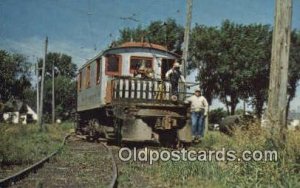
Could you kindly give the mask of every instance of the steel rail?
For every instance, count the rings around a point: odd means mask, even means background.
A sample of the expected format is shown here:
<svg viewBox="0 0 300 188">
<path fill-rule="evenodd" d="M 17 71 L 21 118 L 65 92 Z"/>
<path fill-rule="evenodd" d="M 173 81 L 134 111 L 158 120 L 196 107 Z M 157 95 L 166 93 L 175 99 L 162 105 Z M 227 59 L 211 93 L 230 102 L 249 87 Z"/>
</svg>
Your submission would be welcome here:
<svg viewBox="0 0 300 188">
<path fill-rule="evenodd" d="M 68 133 L 64 138 L 61 144 L 58 149 L 47 156 L 41 160 L 20 171 L 16 173 L 15 174 L 0 180 L 0 188 L 7 187 L 26 177 L 29 173 L 34 172 L 35 172 L 40 168 L 54 156 L 61 151 L 61 150 L 65 144 L 66 141 L 68 137 L 70 137 L 72 133 Z"/>
<path fill-rule="evenodd" d="M 115 188 L 117 187 L 118 171 L 118 170 L 115 159 L 113 155 L 113 153 L 110 147 L 108 146 L 104 143 L 102 143 L 108 140 L 106 139 L 98 139 L 99 142 L 100 140 L 100 144 L 101 144 L 107 149 L 110 154 L 112 161 L 112 168 L 113 172 L 112 175 L 112 179 L 109 185 L 109 188 Z M 87 136 L 76 135 L 76 137 L 81 138 L 79 139 L 87 140 Z"/>
<path fill-rule="evenodd" d="M 110 188 L 115 188 L 117 187 L 118 171 L 115 159 L 113 155 L 113 153 L 110 147 L 105 144 L 101 142 L 100 142 L 109 152 L 111 156 L 112 162 L 112 171 L 113 169 L 112 179 L 109 185 Z"/>
</svg>

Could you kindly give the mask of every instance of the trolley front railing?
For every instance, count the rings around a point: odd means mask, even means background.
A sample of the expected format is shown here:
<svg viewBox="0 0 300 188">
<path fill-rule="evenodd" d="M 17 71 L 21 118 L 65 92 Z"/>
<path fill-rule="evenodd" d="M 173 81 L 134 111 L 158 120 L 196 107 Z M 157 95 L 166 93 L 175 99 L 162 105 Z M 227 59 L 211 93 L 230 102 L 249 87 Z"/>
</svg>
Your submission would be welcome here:
<svg viewBox="0 0 300 188">
<path fill-rule="evenodd" d="M 127 77 L 120 77 L 112 79 L 111 83 L 112 89 L 112 102 L 130 102 L 153 103 L 173 103 L 174 101 L 179 102 L 183 102 L 185 98 L 192 94 L 187 92 L 183 91 L 183 83 L 179 83 L 178 90 L 179 90 L 177 94 L 173 92 L 171 83 L 169 81 L 165 81 L 156 79 L 146 79 Z"/>
</svg>

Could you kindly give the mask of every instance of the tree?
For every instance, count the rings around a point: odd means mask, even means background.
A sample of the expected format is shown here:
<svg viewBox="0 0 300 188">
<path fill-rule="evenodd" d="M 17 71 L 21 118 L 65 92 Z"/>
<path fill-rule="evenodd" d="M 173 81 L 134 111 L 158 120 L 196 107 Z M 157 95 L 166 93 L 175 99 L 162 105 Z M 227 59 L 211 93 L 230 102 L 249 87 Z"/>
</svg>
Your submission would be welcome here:
<svg viewBox="0 0 300 188">
<path fill-rule="evenodd" d="M 217 98 L 225 104 L 228 114 L 234 114 L 239 101 L 244 100 L 250 103 L 253 107 L 257 116 L 261 117 L 264 105 L 267 100 L 270 66 L 272 35 L 272 29 L 269 25 L 255 24 L 247 24 L 249 25 L 238 24 L 225 20 L 220 27 L 210 27 L 197 24 L 192 30 L 189 51 L 190 57 L 188 67 L 188 73 L 192 70 L 197 70 L 199 74 L 195 77 L 200 83 L 200 87 L 208 101 L 211 105 L 213 99 Z M 144 28 L 140 26 L 136 28 L 125 28 L 120 31 L 120 39 L 116 42 L 121 43 L 131 41 L 140 41 L 142 40 L 167 46 L 168 50 L 181 54 L 181 45 L 183 41 L 184 29 L 173 20 L 169 19 L 164 22 L 160 21 L 154 21 Z M 300 47 L 300 33 L 294 30 L 291 37 L 291 45 L 288 92 L 288 109 L 290 101 L 295 97 L 296 90 L 300 77 L 299 75 L 300 71 L 299 55 Z"/>
<path fill-rule="evenodd" d="M 290 106 L 290 103 L 295 96 L 295 95 L 299 80 L 300 80 L 300 53 L 299 55 L 300 49 L 300 32 L 298 32 L 294 30 L 291 34 L 291 45 L 290 50 L 289 65 L 288 84 L 288 91 L 287 89 L 288 97 L 287 109 L 286 111 L 287 113 L 286 118 L 288 115 L 289 110 Z"/>
<path fill-rule="evenodd" d="M 120 44 L 131 41 L 141 41 L 143 36 L 146 32 L 145 28 L 144 30 L 140 24 L 139 26 L 135 28 L 131 28 L 127 27 L 120 30 L 119 29 L 120 37 L 117 42 L 115 43 Z"/>
<path fill-rule="evenodd" d="M 76 72 L 77 68 L 76 64 L 72 63 L 72 57 L 65 54 L 53 52 L 51 52 L 47 54 L 46 68 L 45 72 L 48 77 L 52 75 L 52 65 L 54 65 L 56 72 L 63 76 L 65 76 L 69 78 L 75 78 L 76 76 Z M 42 65 L 42 59 L 40 59 L 39 62 L 39 67 L 43 66 Z"/>
<path fill-rule="evenodd" d="M 245 64 L 245 68 L 244 66 L 246 76 L 244 79 L 244 88 L 246 92 L 244 98 L 245 99 L 250 98 L 250 103 L 254 108 L 256 115 L 260 118 L 263 111 L 263 106 L 267 99 L 269 77 L 270 61 L 271 53 L 272 31 L 269 25 L 262 25 L 260 24 L 256 25 L 250 24 L 252 25 L 245 26 L 248 31 L 248 35 L 250 35 L 249 39 L 246 44 L 247 44 L 247 51 L 250 53 L 246 56 L 251 57 L 249 62 Z"/>
<path fill-rule="evenodd" d="M 193 29 L 191 35 L 191 39 L 190 46 L 189 50 L 191 59 L 190 64 L 188 64 L 188 69 L 189 71 L 194 69 L 198 69 L 198 74 L 196 78 L 200 83 L 200 87 L 209 104 L 211 104 L 213 99 L 218 96 L 219 92 L 219 87 L 220 89 L 218 78 L 219 80 L 217 69 L 219 62 L 220 48 L 219 50 L 220 44 L 220 33 L 216 27 L 208 27 L 201 25 L 197 25 Z"/>
<path fill-rule="evenodd" d="M 226 117 L 226 113 L 227 115 L 226 111 L 225 111 L 221 108 L 216 108 L 218 109 L 211 110 L 209 114 L 209 123 L 216 124 L 220 124 L 223 118 Z"/>
<path fill-rule="evenodd" d="M 55 109 L 57 117 L 65 119 L 69 118 L 71 113 L 76 107 L 76 81 L 75 81 L 77 66 L 72 61 L 72 57 L 65 54 L 51 52 L 47 54 L 46 68 L 45 87 L 44 112 L 47 120 L 50 120 L 51 109 L 52 99 L 52 65 L 54 65 L 55 72 L 55 76 L 54 80 L 55 84 Z M 39 62 L 40 66 L 42 64 L 42 60 L 40 58 Z"/>
<path fill-rule="evenodd" d="M 0 50 L 0 81 L 1 85 L 0 90 L 0 100 L 5 101 L 10 100 L 8 99 L 13 98 L 23 99 L 25 98 L 24 94 L 24 90 L 25 90 L 31 87 L 30 78 L 30 63 L 27 62 L 26 57 L 20 54 L 10 54 L 4 50 Z"/>
<path fill-rule="evenodd" d="M 270 29 L 268 25 L 254 24 L 247 25 L 235 24 L 227 20 L 222 23 L 221 28 L 213 27 L 208 27 L 196 25 L 192 32 L 192 35 L 190 51 L 192 63 L 188 66 L 190 70 L 197 68 L 199 71 L 198 79 L 204 94 L 210 103 L 214 97 L 218 97 L 226 106 L 228 114 L 234 114 L 237 105 L 240 99 L 249 100 L 254 104 L 259 114 L 261 113 L 263 105 L 266 99 L 265 94 L 268 79 L 266 76 L 269 69 L 270 43 Z"/>
<path fill-rule="evenodd" d="M 184 33 L 184 29 L 181 25 L 177 24 L 175 20 L 170 18 L 165 21 L 166 22 L 160 21 L 154 21 L 144 28 L 143 29 L 140 25 L 136 28 L 125 28 L 121 30 L 120 31 L 120 37 L 117 42 L 116 40 L 114 43 L 119 44 L 126 42 L 133 41 L 137 42 L 146 41 L 152 43 L 159 44 L 167 47 L 168 50 L 180 54 L 182 54 L 181 45 L 183 41 Z"/>
<path fill-rule="evenodd" d="M 75 80 L 73 80 L 65 76 L 61 75 L 57 75 L 55 78 L 55 111 L 56 117 L 63 119 L 67 119 L 71 117 L 70 116 L 72 112 L 76 107 L 76 84 Z M 52 102 L 52 79 L 48 78 L 46 79 L 45 80 L 45 94 L 44 107 L 46 118 L 47 121 L 51 121 L 51 114 L 52 110 L 51 106 Z"/>
</svg>

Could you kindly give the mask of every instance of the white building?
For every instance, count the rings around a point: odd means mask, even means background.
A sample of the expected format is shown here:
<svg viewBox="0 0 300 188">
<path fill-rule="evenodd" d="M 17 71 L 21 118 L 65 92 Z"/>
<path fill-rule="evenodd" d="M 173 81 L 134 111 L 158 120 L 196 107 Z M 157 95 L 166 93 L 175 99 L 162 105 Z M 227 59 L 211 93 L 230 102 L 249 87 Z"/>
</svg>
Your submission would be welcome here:
<svg viewBox="0 0 300 188">
<path fill-rule="evenodd" d="M 14 101 L 9 101 L 5 104 L 3 116 L 4 121 L 10 123 L 19 124 L 17 123 L 27 124 L 28 121 L 37 121 L 37 115 L 32 108 L 28 105 L 19 100 L 12 100 Z"/>
</svg>

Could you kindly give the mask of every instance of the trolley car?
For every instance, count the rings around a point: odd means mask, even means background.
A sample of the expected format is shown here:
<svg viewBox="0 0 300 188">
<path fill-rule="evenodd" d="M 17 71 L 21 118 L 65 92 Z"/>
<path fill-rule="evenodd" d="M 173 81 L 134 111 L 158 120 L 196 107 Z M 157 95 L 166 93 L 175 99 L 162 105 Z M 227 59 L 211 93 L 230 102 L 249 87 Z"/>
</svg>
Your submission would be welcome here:
<svg viewBox="0 0 300 188">
<path fill-rule="evenodd" d="M 176 101 L 172 100 L 171 88 L 171 84 L 165 80 L 165 74 L 172 66 L 174 62 L 180 62 L 180 56 L 167 50 L 165 47 L 156 44 L 137 42 L 128 42 L 116 47 L 110 48 L 102 52 L 84 64 L 80 69 L 77 78 L 78 87 L 77 98 L 77 118 L 76 133 L 87 135 L 90 139 L 102 137 L 106 139 L 112 139 L 121 142 L 142 142 L 153 141 L 161 143 L 183 142 L 187 143 L 191 142 L 191 129 L 189 121 L 189 115 L 187 106 L 183 102 L 186 96 L 186 94 L 181 86 Z M 153 72 L 150 78 L 137 76 L 136 73 L 141 66 Z"/>
</svg>

